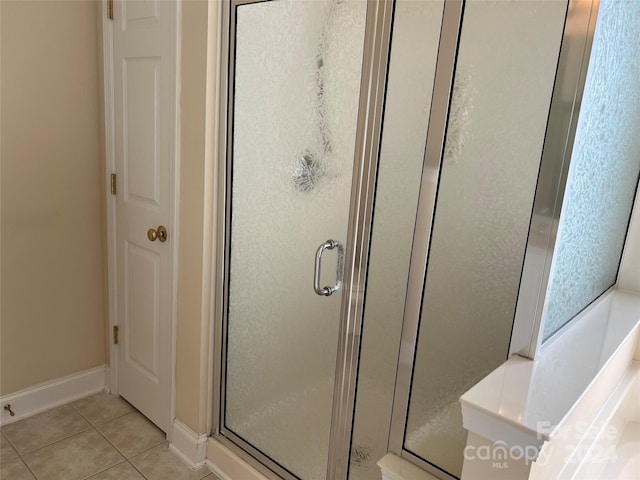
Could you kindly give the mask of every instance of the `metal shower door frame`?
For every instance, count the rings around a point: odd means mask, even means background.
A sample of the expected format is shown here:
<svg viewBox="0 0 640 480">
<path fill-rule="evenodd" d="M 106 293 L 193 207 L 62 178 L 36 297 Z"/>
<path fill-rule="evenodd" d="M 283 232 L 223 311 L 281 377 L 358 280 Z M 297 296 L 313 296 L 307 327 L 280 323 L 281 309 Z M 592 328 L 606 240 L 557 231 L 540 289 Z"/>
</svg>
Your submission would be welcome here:
<svg viewBox="0 0 640 480">
<path fill-rule="evenodd" d="M 348 475 L 363 313 L 375 189 L 386 84 L 394 0 L 367 0 L 362 68 L 347 237 L 345 244 L 344 273 L 331 424 L 327 465 L 327 480 L 346 480 Z M 243 460 L 269 478 L 295 480 L 297 477 L 250 444 L 226 428 L 224 422 L 226 377 L 226 348 L 230 246 L 231 164 L 233 156 L 233 100 L 235 65 L 235 43 L 236 11 L 239 6 L 271 0 L 228 0 L 223 3 L 220 25 L 221 72 L 219 77 L 220 101 L 220 122 L 218 134 L 218 175 L 216 256 L 214 320 L 214 355 L 213 436 Z"/>
<path fill-rule="evenodd" d="M 567 13 L 566 17 L 544 143 L 521 280 L 508 355 L 518 354 L 533 359 L 541 347 L 540 331 L 544 328 L 542 315 L 554 248 L 571 151 L 575 135 L 598 13 L 599 0 L 567 0 Z M 418 335 L 436 199 L 446 132 L 459 43 L 466 0 L 445 0 L 445 15 L 443 20 L 432 103 L 411 259 L 390 431 L 388 450 L 439 478 L 451 480 L 455 478 L 407 449 L 404 445 Z M 575 92 L 569 117 L 565 117 L 559 92 L 564 89 Z M 549 199 L 540 188 L 543 176 L 551 179 L 554 194 Z M 532 252 L 534 245 L 545 245 L 545 255 L 541 256 Z M 561 131 L 559 138 L 551 138 L 548 131 Z M 577 58 L 569 46 L 573 44 L 579 45 Z M 558 150 L 563 154 L 558 156 L 551 153 Z M 522 292 L 531 292 L 531 296 L 525 296 Z"/>
<path fill-rule="evenodd" d="M 445 0 L 435 74 L 431 108 L 429 119 L 410 265 L 396 381 L 389 438 L 388 451 L 408 460 L 428 472 L 440 478 L 454 480 L 452 476 L 417 457 L 404 448 L 404 441 L 418 334 L 433 222 L 450 110 L 464 8 L 466 0 Z"/>
</svg>

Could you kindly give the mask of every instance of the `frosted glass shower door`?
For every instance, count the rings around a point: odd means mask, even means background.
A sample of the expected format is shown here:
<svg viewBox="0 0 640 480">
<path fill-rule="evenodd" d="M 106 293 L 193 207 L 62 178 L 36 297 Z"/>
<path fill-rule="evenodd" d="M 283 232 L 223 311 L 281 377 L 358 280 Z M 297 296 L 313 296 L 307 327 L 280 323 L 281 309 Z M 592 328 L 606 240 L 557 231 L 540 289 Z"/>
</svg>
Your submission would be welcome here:
<svg viewBox="0 0 640 480">
<path fill-rule="evenodd" d="M 323 251 L 319 287 L 340 285 L 339 253 L 347 236 L 365 28 L 366 1 L 280 1 L 232 3 L 230 47 L 228 175 L 227 292 L 225 369 L 222 408 L 224 433 L 273 469 L 305 479 L 326 479 L 342 289 L 327 297 L 314 291 L 316 253 L 320 245 L 331 238 L 341 246 Z"/>
<path fill-rule="evenodd" d="M 426 252 L 425 256 L 411 258 L 424 274 L 422 289 L 409 288 L 403 334 L 413 326 L 416 337 L 413 370 L 404 369 L 410 374 L 410 391 L 402 440 L 403 453 L 441 478 L 461 478 L 467 432 L 464 427 L 459 399 L 461 395 L 507 359 L 538 172 L 568 2 L 468 0 L 464 4 L 449 115 L 436 193 L 419 199 L 424 206 L 433 201 L 433 223 L 425 251 L 414 241 L 414 252 Z"/>
</svg>

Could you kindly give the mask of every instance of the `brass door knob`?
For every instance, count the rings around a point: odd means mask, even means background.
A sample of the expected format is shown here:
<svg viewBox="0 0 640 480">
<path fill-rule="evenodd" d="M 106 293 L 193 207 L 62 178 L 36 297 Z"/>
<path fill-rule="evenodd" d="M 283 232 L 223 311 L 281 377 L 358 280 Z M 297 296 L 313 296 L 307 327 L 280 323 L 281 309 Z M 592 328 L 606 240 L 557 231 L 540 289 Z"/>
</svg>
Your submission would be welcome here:
<svg viewBox="0 0 640 480">
<path fill-rule="evenodd" d="M 156 230 L 152 228 L 150 228 L 147 232 L 147 236 L 150 241 L 154 241 L 157 239 L 161 242 L 165 242 L 167 239 L 168 235 L 166 227 L 165 227 L 161 225 Z"/>
</svg>

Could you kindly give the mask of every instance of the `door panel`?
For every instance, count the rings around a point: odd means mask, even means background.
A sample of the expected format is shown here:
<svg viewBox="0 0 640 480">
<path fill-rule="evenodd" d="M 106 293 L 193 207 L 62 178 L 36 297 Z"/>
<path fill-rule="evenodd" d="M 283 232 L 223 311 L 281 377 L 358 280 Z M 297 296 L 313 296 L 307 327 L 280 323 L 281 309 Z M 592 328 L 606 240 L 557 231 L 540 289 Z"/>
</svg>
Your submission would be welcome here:
<svg viewBox="0 0 640 480">
<path fill-rule="evenodd" d="M 125 18 L 126 22 L 125 26 L 128 27 L 130 22 L 131 23 L 142 20 L 155 20 L 158 18 L 157 7 L 157 1 L 127 1 L 123 7 L 123 18 Z"/>
<path fill-rule="evenodd" d="M 172 306 L 172 227 L 171 223 L 175 125 L 175 2 L 161 1 L 114 1 L 114 89 L 116 169 L 119 184 L 116 199 L 117 321 L 120 329 L 117 376 L 118 392 L 161 428 L 166 431 L 169 426 L 170 325 Z M 149 240 L 146 232 L 161 225 L 168 227 L 168 241 Z"/>
<path fill-rule="evenodd" d="M 133 244 L 126 242 L 125 265 L 125 286 L 127 311 L 125 319 L 125 343 L 127 363 L 138 370 L 152 381 L 157 383 L 159 375 L 157 361 L 158 355 L 156 339 L 159 335 L 159 313 L 158 309 L 159 297 L 159 288 L 161 256 L 157 253 Z"/>
<path fill-rule="evenodd" d="M 227 213 L 231 220 L 228 241 L 228 293 L 224 433 L 266 455 L 286 470 L 304 479 L 326 478 L 342 289 L 329 296 L 318 296 L 314 290 L 314 261 L 318 247 L 329 238 L 345 244 L 347 235 L 364 40 L 366 2 L 305 1 L 285 1 L 242 4 L 233 11 L 235 31 L 231 88 L 231 142 L 228 161 L 230 196 Z M 322 254 L 320 287 L 335 285 L 341 246 Z"/>
<path fill-rule="evenodd" d="M 155 108 L 159 101 L 157 89 L 159 77 L 160 57 L 151 58 L 123 58 L 123 124 L 124 142 L 123 155 L 124 164 L 125 196 L 128 201 L 136 200 L 159 208 L 159 187 L 158 183 L 159 177 L 156 130 L 156 120 L 158 113 Z"/>
</svg>

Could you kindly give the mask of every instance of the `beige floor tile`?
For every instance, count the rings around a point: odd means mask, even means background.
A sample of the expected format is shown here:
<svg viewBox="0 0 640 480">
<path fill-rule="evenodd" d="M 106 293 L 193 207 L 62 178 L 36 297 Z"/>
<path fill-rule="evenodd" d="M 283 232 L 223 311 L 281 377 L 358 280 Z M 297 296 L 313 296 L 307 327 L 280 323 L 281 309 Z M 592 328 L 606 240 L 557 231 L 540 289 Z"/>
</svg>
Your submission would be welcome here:
<svg viewBox="0 0 640 480">
<path fill-rule="evenodd" d="M 92 429 L 33 452 L 23 457 L 24 461 L 40 480 L 54 479 L 79 480 L 107 469 L 125 460 L 98 432 Z"/>
<path fill-rule="evenodd" d="M 168 445 L 164 442 L 163 444 L 132 458 L 131 461 L 135 467 L 139 469 L 148 480 L 200 480 L 207 476 L 210 472 L 205 466 L 196 472 L 192 470 L 176 456 L 168 450 Z"/>
<path fill-rule="evenodd" d="M 8 438 L 20 455 L 24 454 L 71 436 L 91 428 L 91 424 L 87 423 L 69 404 L 61 407 L 30 417 L 3 427 L 2 433 Z"/>
<path fill-rule="evenodd" d="M 202 480 L 221 480 L 220 477 L 219 477 L 213 473 L 212 473 L 208 475 Z"/>
<path fill-rule="evenodd" d="M 72 403 L 73 407 L 92 424 L 97 425 L 119 417 L 135 410 L 132 406 L 118 395 L 112 395 L 103 392 L 90 396 Z"/>
<path fill-rule="evenodd" d="M 124 462 L 96 475 L 87 480 L 144 480 L 144 477 L 127 462 Z"/>
<path fill-rule="evenodd" d="M 17 453 L 10 444 L 3 434 L 0 433 L 0 463 L 2 463 L 13 458 L 17 457 Z"/>
<path fill-rule="evenodd" d="M 15 458 L 15 459 L 4 462 L 0 465 L 0 479 L 5 480 L 35 480 L 35 478 L 25 465 L 20 458 Z"/>
<path fill-rule="evenodd" d="M 165 434 L 139 412 L 135 411 L 111 421 L 103 424 L 97 427 L 100 432 L 124 455 L 128 458 L 145 451 L 164 442 L 166 438 Z"/>
</svg>

